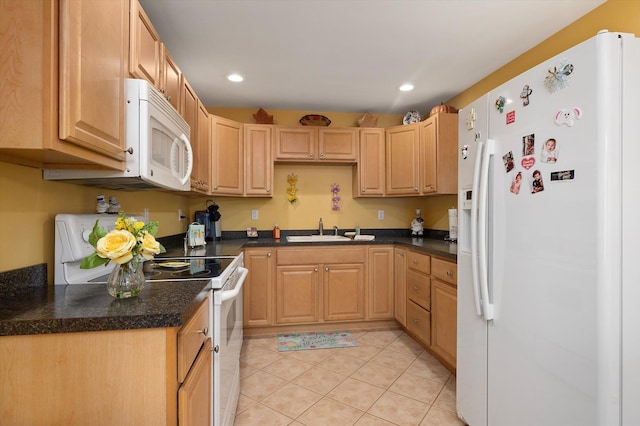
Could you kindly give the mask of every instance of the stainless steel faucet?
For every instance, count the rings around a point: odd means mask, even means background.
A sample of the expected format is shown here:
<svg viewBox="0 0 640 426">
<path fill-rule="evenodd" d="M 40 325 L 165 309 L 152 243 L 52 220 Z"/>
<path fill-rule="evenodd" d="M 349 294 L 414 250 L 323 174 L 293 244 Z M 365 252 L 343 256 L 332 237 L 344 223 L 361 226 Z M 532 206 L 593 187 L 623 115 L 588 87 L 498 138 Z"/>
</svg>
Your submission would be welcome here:
<svg viewBox="0 0 640 426">
<path fill-rule="evenodd" d="M 338 235 L 339 230 L 337 226 L 333 226 L 334 236 L 338 236 L 339 234 Z"/>
<path fill-rule="evenodd" d="M 319 223 L 319 235 L 323 235 L 323 223 L 322 218 L 320 218 Z"/>
</svg>

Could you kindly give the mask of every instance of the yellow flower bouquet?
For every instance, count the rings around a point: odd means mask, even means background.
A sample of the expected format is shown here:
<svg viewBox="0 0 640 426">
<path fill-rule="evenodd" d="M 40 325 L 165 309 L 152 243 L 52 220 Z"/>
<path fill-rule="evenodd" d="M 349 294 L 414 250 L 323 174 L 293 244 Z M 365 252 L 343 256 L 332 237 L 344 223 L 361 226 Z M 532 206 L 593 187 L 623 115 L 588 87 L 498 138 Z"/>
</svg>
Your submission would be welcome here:
<svg viewBox="0 0 640 426">
<path fill-rule="evenodd" d="M 133 297 L 140 293 L 144 285 L 144 275 L 142 269 L 143 260 L 151 260 L 156 255 L 167 251 L 155 238 L 158 228 L 158 223 L 154 221 L 147 223 L 139 221 L 132 217 L 127 218 L 122 211 L 115 223 L 115 228 L 107 233 L 99 224 L 97 219 L 89 236 L 89 243 L 95 248 L 95 252 L 83 259 L 80 266 L 81 269 L 88 269 L 107 264 L 111 261 L 117 264 L 107 280 L 107 286 L 110 294 L 119 298 Z"/>
</svg>

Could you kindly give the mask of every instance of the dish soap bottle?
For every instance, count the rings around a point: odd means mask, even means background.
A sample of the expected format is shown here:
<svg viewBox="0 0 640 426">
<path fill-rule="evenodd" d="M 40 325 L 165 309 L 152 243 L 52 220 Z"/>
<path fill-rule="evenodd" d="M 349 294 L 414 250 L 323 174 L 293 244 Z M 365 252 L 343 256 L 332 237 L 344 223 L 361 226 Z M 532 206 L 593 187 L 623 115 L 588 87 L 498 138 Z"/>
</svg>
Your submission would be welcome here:
<svg viewBox="0 0 640 426">
<path fill-rule="evenodd" d="M 277 223 L 276 223 L 273 230 L 273 239 L 278 240 L 280 239 L 280 229 Z"/>
<path fill-rule="evenodd" d="M 360 227 L 358 223 L 355 228 L 355 235 L 360 235 Z"/>
</svg>

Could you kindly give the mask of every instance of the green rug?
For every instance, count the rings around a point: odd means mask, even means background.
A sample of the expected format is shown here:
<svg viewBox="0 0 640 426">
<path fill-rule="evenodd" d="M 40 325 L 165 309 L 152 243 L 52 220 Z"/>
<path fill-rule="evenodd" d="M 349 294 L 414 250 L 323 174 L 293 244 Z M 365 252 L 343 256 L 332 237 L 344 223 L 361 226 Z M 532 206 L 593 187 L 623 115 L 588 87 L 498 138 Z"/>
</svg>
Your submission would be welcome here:
<svg viewBox="0 0 640 426">
<path fill-rule="evenodd" d="M 336 331 L 332 332 L 314 332 L 298 333 L 278 334 L 278 349 L 280 352 L 291 351 L 317 349 L 324 349 L 350 347 L 359 346 L 349 331 Z"/>
</svg>

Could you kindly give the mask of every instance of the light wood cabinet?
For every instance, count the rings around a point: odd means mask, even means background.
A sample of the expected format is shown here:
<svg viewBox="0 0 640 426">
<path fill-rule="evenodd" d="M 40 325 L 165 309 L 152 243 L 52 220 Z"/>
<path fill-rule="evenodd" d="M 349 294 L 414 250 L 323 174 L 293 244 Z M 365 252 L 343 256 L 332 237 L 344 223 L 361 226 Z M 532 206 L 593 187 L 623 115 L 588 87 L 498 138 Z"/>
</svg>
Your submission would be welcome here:
<svg viewBox="0 0 640 426">
<path fill-rule="evenodd" d="M 211 388 L 211 339 L 206 336 L 209 319 L 209 300 L 205 296 L 197 307 L 196 311 L 182 327 L 5 336 L 0 336 L 0 378 L 0 410 L 3 424 L 40 425 L 44 424 L 69 425 L 83 424 L 110 425 L 175 425 L 209 424 L 212 407 Z M 37 401 L 38 409 L 33 409 L 33 401 Z"/>
<path fill-rule="evenodd" d="M 3 54 L 3 73 L 0 88 L 0 159 L 24 165 L 51 168 L 76 168 L 101 166 L 116 169 L 124 169 L 124 79 L 128 74 L 129 2 L 115 1 L 55 1 L 51 0 L 31 1 L 7 0 L 0 3 L 0 42 Z"/>
<path fill-rule="evenodd" d="M 371 246 L 368 250 L 368 287 L 367 300 L 368 304 L 367 319 L 394 319 L 394 251 L 393 246 Z"/>
<path fill-rule="evenodd" d="M 320 270 L 320 266 L 316 264 L 308 265 L 289 265 L 277 267 L 276 290 L 277 297 L 276 310 L 276 324 L 284 324 L 316 323 L 320 321 Z"/>
<path fill-rule="evenodd" d="M 408 195 L 415 196 L 420 194 L 419 150 L 419 127 L 416 125 L 408 125 L 404 126 L 397 126 L 386 129 L 386 194 L 398 196 L 403 195 Z"/>
<path fill-rule="evenodd" d="M 430 274 L 431 270 L 431 257 L 423 253 L 412 250 L 407 250 L 406 290 L 407 329 L 412 333 L 428 347 L 431 342 L 431 278 Z"/>
<path fill-rule="evenodd" d="M 278 249 L 277 254 L 276 281 L 276 324 L 295 324 L 353 320 L 363 320 L 365 316 L 365 266 L 366 258 L 365 249 L 361 247 L 340 248 L 324 246 L 315 248 L 290 248 Z"/>
<path fill-rule="evenodd" d="M 421 342 L 428 347 L 431 345 L 431 336 L 430 332 L 431 328 L 431 312 L 418 305 L 411 300 L 407 300 L 407 329 Z"/>
<path fill-rule="evenodd" d="M 457 170 L 458 114 L 440 113 L 432 116 L 420 123 L 420 150 L 421 190 L 422 194 L 457 194 Z"/>
<path fill-rule="evenodd" d="M 359 157 L 358 162 L 354 167 L 353 180 L 353 197 L 383 197 L 385 190 L 385 130 L 374 128 L 359 129 Z"/>
<path fill-rule="evenodd" d="M 211 339 L 208 339 L 202 347 L 188 375 L 178 390 L 178 425 L 206 425 L 210 424 L 212 412 L 212 362 Z"/>
<path fill-rule="evenodd" d="M 244 262 L 246 267 L 249 271 L 243 288 L 243 327 L 262 327 L 274 325 L 275 302 L 274 297 L 275 252 L 275 248 L 249 248 L 244 250 Z"/>
<path fill-rule="evenodd" d="M 129 72 L 132 77 L 149 81 L 155 88 L 160 88 L 161 82 L 161 40 L 155 28 L 140 4 L 138 0 L 130 0 L 130 36 L 129 59 Z"/>
<path fill-rule="evenodd" d="M 193 167 L 191 177 L 191 190 L 200 193 L 209 194 L 209 186 L 210 172 L 209 168 L 211 155 L 211 139 L 210 135 L 211 129 L 209 122 L 209 113 L 199 99 L 197 101 L 197 112 L 196 133 L 197 137 L 191 141 L 193 156 Z"/>
<path fill-rule="evenodd" d="M 457 267 L 455 263 L 435 258 L 432 258 L 432 279 L 431 294 L 432 318 L 431 331 L 432 337 L 431 348 L 451 369 L 455 370 L 456 366 L 457 338 Z"/>
<path fill-rule="evenodd" d="M 211 193 L 215 195 L 243 195 L 244 191 L 244 143 L 243 124 L 229 119 L 211 115 L 211 158 L 211 176 L 210 183 Z"/>
<path fill-rule="evenodd" d="M 181 88 L 182 94 L 181 98 L 182 102 L 178 111 L 190 128 L 190 133 L 189 138 L 192 149 L 193 159 L 193 167 L 191 172 L 190 183 L 191 187 L 195 190 L 200 189 L 198 179 L 200 171 L 199 168 L 199 157 L 201 156 L 200 147 L 198 141 L 198 98 L 195 92 L 190 85 L 187 79 L 183 77 L 181 83 Z"/>
<path fill-rule="evenodd" d="M 351 128 L 334 129 L 306 127 L 285 127 L 275 126 L 275 161 L 313 162 L 318 161 L 341 162 L 357 162 L 357 146 L 358 136 L 357 129 Z"/>
<path fill-rule="evenodd" d="M 182 72 L 172 57 L 164 44 L 161 44 L 161 60 L 160 69 L 161 73 L 159 90 L 178 112 L 180 109 Z"/>
<path fill-rule="evenodd" d="M 406 307 L 407 301 L 406 292 L 407 258 L 406 256 L 407 250 L 400 247 L 394 247 L 394 278 L 395 310 L 395 318 L 401 325 L 406 327 Z"/>
<path fill-rule="evenodd" d="M 267 125 L 256 125 L 244 124 L 244 130 L 245 152 L 245 195 L 251 197 L 273 197 L 273 175 L 274 171 L 273 160 L 273 145 L 272 140 L 273 130 L 273 126 Z"/>
</svg>

